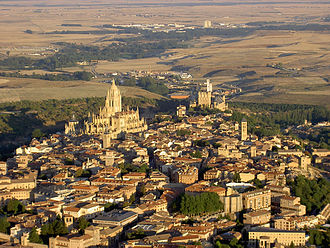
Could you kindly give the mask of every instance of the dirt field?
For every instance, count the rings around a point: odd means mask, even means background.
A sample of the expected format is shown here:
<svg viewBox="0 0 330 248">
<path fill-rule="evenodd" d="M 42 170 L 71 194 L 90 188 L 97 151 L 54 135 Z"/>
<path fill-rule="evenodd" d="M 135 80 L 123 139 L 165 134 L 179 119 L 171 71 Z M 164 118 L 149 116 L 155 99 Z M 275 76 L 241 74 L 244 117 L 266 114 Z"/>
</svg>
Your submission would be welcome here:
<svg viewBox="0 0 330 248">
<path fill-rule="evenodd" d="M 266 0 L 257 1 L 221 0 L 213 1 L 191 0 L 166 1 L 156 0 L 115 0 L 111 1 L 101 0 L 92 3 L 86 0 L 59 1 L 51 0 L 46 2 L 41 0 L 27 1 L 0 1 L 0 59 L 6 57 L 9 51 L 10 56 L 21 55 L 42 58 L 40 54 L 56 47 L 55 42 L 70 42 L 104 46 L 114 35 L 72 34 L 46 34 L 55 31 L 73 31 L 100 30 L 99 26 L 105 24 L 163 24 L 174 23 L 202 27 L 205 20 L 210 20 L 214 23 L 237 25 L 253 22 L 289 22 L 329 24 L 323 20 L 330 15 L 330 1 L 320 0 L 315 3 L 306 0 L 274 1 L 270 3 Z M 194 42 L 194 48 L 172 50 L 173 56 L 166 58 L 161 56 L 154 58 L 131 60 L 121 60 L 117 62 L 100 61 L 95 68 L 97 72 L 101 73 L 136 70 L 166 71 L 175 66 L 186 67 L 196 80 L 203 80 L 206 76 L 216 84 L 231 83 L 244 89 L 242 94 L 233 100 L 324 104 L 328 102 L 330 87 L 327 81 L 330 76 L 330 31 L 317 32 L 297 31 L 272 31 L 259 31 L 249 36 L 224 39 L 217 37 L 204 37 Z M 35 89 L 28 83 L 34 80 L 25 80 L 18 89 L 11 78 L 9 83 L 2 84 L 0 89 L 1 101 L 11 100 L 47 98 L 53 95 L 57 98 L 81 97 L 102 94 L 105 86 L 90 82 L 71 82 L 62 87 L 63 82 L 47 82 L 47 86 L 35 80 L 36 84 L 42 84 Z M 279 63 L 287 70 L 295 70 L 296 74 L 265 66 Z M 238 74 L 254 71 L 255 75 L 242 79 Z M 68 71 L 91 69 L 85 66 L 64 69 Z M 62 26 L 62 24 L 77 24 L 82 26 Z M 25 33 L 26 30 L 31 30 L 32 34 Z M 22 71 L 22 73 L 33 73 L 30 71 Z M 46 73 L 41 70 L 35 73 Z M 52 93 L 48 92 L 51 87 Z"/>
<path fill-rule="evenodd" d="M 4 102 L 26 100 L 62 99 L 77 98 L 92 97 L 96 96 L 101 97 L 105 96 L 107 90 L 110 86 L 110 84 L 93 82 L 77 81 L 68 82 L 58 81 L 49 82 L 44 80 L 32 79 L 0 78 L 0 102 Z M 162 97 L 158 95 L 144 90 L 143 89 L 121 86 L 120 89 L 123 96 L 130 97 L 145 97 L 157 99 Z"/>
</svg>

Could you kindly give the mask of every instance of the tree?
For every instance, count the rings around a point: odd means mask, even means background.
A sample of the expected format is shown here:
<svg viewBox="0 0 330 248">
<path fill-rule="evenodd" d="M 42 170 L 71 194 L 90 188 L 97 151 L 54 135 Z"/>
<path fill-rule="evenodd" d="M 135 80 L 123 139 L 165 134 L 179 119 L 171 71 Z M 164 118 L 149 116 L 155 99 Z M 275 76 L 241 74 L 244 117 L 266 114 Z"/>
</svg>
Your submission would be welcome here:
<svg viewBox="0 0 330 248">
<path fill-rule="evenodd" d="M 146 235 L 143 229 L 141 228 L 139 228 L 131 232 L 127 233 L 127 239 L 141 239 L 145 237 Z"/>
<path fill-rule="evenodd" d="M 126 207 L 131 205 L 136 201 L 135 194 L 132 194 L 129 199 L 130 200 L 126 201 L 123 203 L 123 207 Z"/>
<path fill-rule="evenodd" d="M 34 226 L 29 234 L 28 240 L 33 243 L 38 243 L 42 244 L 43 243 L 41 238 L 37 232 L 36 226 L 35 228 Z"/>
<path fill-rule="evenodd" d="M 81 216 L 78 220 L 78 229 L 81 231 L 85 230 L 90 224 L 85 218 L 86 217 Z"/>
<path fill-rule="evenodd" d="M 257 189 L 263 188 L 264 186 L 264 184 L 257 178 L 256 177 L 253 181 L 253 182 Z"/>
<path fill-rule="evenodd" d="M 144 184 L 141 185 L 137 188 L 138 192 L 137 190 L 137 195 L 140 197 L 144 196 L 146 193 L 146 188 Z"/>
<path fill-rule="evenodd" d="M 218 248 L 230 248 L 230 246 L 226 244 L 221 244 L 221 243 L 218 239 L 215 244 L 215 247 Z"/>
<path fill-rule="evenodd" d="M 290 244 L 289 248 L 295 248 L 295 246 L 293 242 L 293 240 Z"/>
<path fill-rule="evenodd" d="M 39 129 L 34 129 L 32 133 L 32 138 L 40 138 L 46 135 Z"/>
<path fill-rule="evenodd" d="M 189 215 L 197 215 L 205 213 L 210 213 L 215 212 L 221 210 L 223 210 L 223 204 L 220 200 L 218 194 L 217 194 L 213 192 L 204 192 L 204 193 L 194 196 L 192 196 L 188 194 L 183 194 L 180 198 L 179 202 L 177 203 L 175 208 L 179 208 L 179 210 L 182 214 Z"/>
<path fill-rule="evenodd" d="M 55 221 L 48 223 L 42 226 L 41 231 L 41 238 L 42 238 L 44 243 L 47 244 L 48 244 L 49 240 L 49 237 L 55 237 L 58 235 L 64 235 L 68 234 L 68 230 L 64 223 L 59 216 L 58 216 Z"/>
<path fill-rule="evenodd" d="M 78 80 L 90 81 L 92 78 L 92 73 L 84 71 L 77 71 L 73 73 L 73 77 Z"/>
<path fill-rule="evenodd" d="M 106 203 L 104 206 L 104 210 L 105 212 L 109 212 L 113 210 L 113 209 L 117 209 L 119 207 L 117 203 Z"/>
<path fill-rule="evenodd" d="M 296 180 L 290 182 L 289 185 L 292 189 L 293 195 L 300 197 L 302 204 L 306 206 L 307 213 L 311 213 L 316 214 L 330 201 L 330 182 L 323 178 L 310 180 L 303 176 L 300 175 L 294 179 Z"/>
<path fill-rule="evenodd" d="M 317 230 L 310 230 L 309 233 L 310 236 L 309 241 L 310 244 L 323 247 L 328 247 L 328 245 L 330 241 L 330 229 L 328 228 L 326 232 L 322 230 L 323 231 Z"/>
<path fill-rule="evenodd" d="M 6 217 L 2 217 L 1 219 L 0 217 L 0 232 L 2 233 L 6 233 L 7 235 L 8 231 L 9 226 L 10 228 L 10 223 L 8 222 Z"/>
<path fill-rule="evenodd" d="M 91 175 L 91 171 L 82 169 L 78 169 L 75 174 L 75 177 L 90 177 Z"/>
<path fill-rule="evenodd" d="M 236 171 L 233 177 L 233 181 L 237 183 L 240 183 L 241 181 L 240 174 L 237 172 Z"/>
<path fill-rule="evenodd" d="M 196 152 L 191 153 L 191 157 L 196 158 L 202 158 L 202 153 L 198 150 L 194 151 Z"/>
<path fill-rule="evenodd" d="M 8 213 L 10 215 L 15 215 L 26 212 L 25 211 L 25 205 L 22 204 L 19 200 L 15 199 L 10 199 L 12 200 L 9 200 L 4 208 L 4 212 Z"/>
</svg>

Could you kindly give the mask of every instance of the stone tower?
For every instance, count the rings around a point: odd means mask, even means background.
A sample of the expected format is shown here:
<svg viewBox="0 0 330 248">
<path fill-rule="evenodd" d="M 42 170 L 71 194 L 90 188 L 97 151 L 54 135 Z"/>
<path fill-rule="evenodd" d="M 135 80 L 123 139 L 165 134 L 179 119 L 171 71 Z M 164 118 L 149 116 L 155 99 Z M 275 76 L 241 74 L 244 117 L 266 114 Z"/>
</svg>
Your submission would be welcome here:
<svg viewBox="0 0 330 248">
<path fill-rule="evenodd" d="M 198 106 L 205 107 L 211 107 L 211 92 L 205 91 L 199 91 L 198 94 Z"/>
<path fill-rule="evenodd" d="M 250 156 L 251 158 L 256 157 L 256 146 L 251 146 L 250 149 Z"/>
<path fill-rule="evenodd" d="M 122 111 L 122 107 L 121 94 L 119 88 L 116 86 L 115 81 L 114 79 L 110 88 L 107 93 L 105 104 L 105 109 L 107 110 L 106 112 L 111 115 L 115 113 L 120 112 Z"/>
<path fill-rule="evenodd" d="M 207 88 L 207 92 L 212 92 L 213 91 L 212 84 L 210 81 L 210 79 L 207 79 L 206 84 Z"/>
<path fill-rule="evenodd" d="M 244 117 L 241 122 L 241 140 L 244 141 L 247 139 L 247 121 Z"/>
<path fill-rule="evenodd" d="M 67 123 L 65 123 L 65 134 L 70 135 L 76 135 L 78 132 L 78 128 L 79 122 L 76 120 L 75 115 L 73 115 L 71 120 Z"/>
<path fill-rule="evenodd" d="M 105 132 L 102 137 L 103 144 L 103 148 L 109 148 L 111 145 L 111 133 L 107 132 Z"/>
</svg>

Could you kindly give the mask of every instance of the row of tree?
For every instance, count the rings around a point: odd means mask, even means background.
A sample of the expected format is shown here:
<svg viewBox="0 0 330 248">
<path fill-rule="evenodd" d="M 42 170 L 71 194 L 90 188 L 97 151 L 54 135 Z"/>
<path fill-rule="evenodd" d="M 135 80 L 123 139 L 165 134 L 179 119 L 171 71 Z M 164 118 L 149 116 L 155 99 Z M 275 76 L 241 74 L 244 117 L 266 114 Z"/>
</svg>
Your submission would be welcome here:
<svg viewBox="0 0 330 248">
<path fill-rule="evenodd" d="M 135 172 L 148 173 L 150 170 L 149 166 L 147 164 L 143 164 L 139 166 L 138 165 L 134 165 L 130 163 L 124 163 L 117 166 L 121 169 L 121 173 L 124 174 L 126 174 L 130 172 Z"/>
<path fill-rule="evenodd" d="M 93 75 L 92 73 L 84 71 L 77 71 L 73 73 L 69 73 L 49 74 L 50 73 L 42 74 L 35 74 L 37 73 L 29 74 L 22 74 L 18 72 L 0 72 L 0 76 L 3 77 L 27 78 L 39 79 L 51 81 L 65 81 L 80 80 L 89 81 L 92 79 Z"/>
<path fill-rule="evenodd" d="M 325 247 L 323 248 L 329 247 L 330 241 L 330 228 L 328 228 L 325 230 L 321 229 L 317 230 L 316 229 L 312 230 L 309 231 L 310 238 L 309 239 L 309 243 L 318 247 Z"/>
<path fill-rule="evenodd" d="M 292 181 L 288 182 L 288 183 L 291 188 L 294 195 L 300 197 L 301 201 L 301 204 L 305 205 L 307 213 L 316 215 L 324 206 L 330 202 L 330 182 L 323 178 L 316 179 L 310 180 L 300 174 L 299 176 Z"/>
<path fill-rule="evenodd" d="M 151 42 L 139 41 L 132 41 L 124 43 L 113 43 L 104 47 L 80 45 L 77 44 L 61 43 L 63 47 L 60 51 L 53 55 L 40 59 L 33 59 L 21 56 L 12 56 L 0 61 L 0 67 L 8 69 L 39 69 L 54 70 L 65 67 L 75 66 L 77 62 L 99 60 L 117 61 L 120 59 L 134 59 L 157 56 L 162 53 L 167 49 L 180 48 L 184 48 L 185 46 L 183 42 L 178 40 L 162 40 L 160 41 Z"/>
<path fill-rule="evenodd" d="M 195 195 L 190 195 L 186 193 L 180 196 L 175 202 L 173 206 L 173 211 L 178 211 L 185 215 L 197 215 L 216 212 L 222 210 L 223 210 L 223 204 L 220 200 L 218 194 L 211 192 L 206 192 L 193 196 Z"/>
<path fill-rule="evenodd" d="M 20 214 L 25 212 L 25 206 L 23 203 L 16 199 L 11 199 L 7 201 L 5 205 L 3 205 L 0 209 L 0 213 L 3 215 L 10 216 Z"/>
<path fill-rule="evenodd" d="M 48 244 L 49 242 L 49 237 L 55 237 L 58 235 L 62 236 L 68 234 L 69 232 L 62 219 L 58 216 L 57 216 L 56 220 L 52 222 L 45 224 L 41 227 L 41 232 L 39 236 L 37 229 L 35 228 L 37 227 L 33 227 L 29 234 L 28 240 L 33 243 Z M 90 224 L 84 217 L 80 217 L 77 221 L 75 226 L 79 231 L 83 235 L 84 231 Z"/>
<path fill-rule="evenodd" d="M 268 136 L 280 134 L 282 128 L 283 129 L 293 125 L 302 125 L 306 120 L 314 123 L 329 120 L 330 116 L 330 111 L 322 106 L 287 104 L 276 104 L 254 103 L 233 102 L 229 104 L 234 110 L 231 117 L 231 120 L 239 122 L 244 118 L 248 120 L 248 131 L 259 136 Z M 251 113 L 249 114 L 243 114 L 245 113 Z"/>
</svg>

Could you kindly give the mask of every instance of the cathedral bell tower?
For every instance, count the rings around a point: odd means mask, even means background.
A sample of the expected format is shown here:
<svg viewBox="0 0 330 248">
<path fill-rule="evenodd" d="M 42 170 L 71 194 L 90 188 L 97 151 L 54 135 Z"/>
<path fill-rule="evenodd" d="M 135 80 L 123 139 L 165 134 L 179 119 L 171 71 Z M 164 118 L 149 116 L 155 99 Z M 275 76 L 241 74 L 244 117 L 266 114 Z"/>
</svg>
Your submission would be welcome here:
<svg viewBox="0 0 330 248">
<path fill-rule="evenodd" d="M 121 94 L 119 88 L 116 86 L 115 81 L 113 78 L 112 84 L 110 88 L 107 93 L 105 104 L 106 112 L 109 114 L 113 114 L 119 112 L 123 111 L 122 110 Z"/>
</svg>

